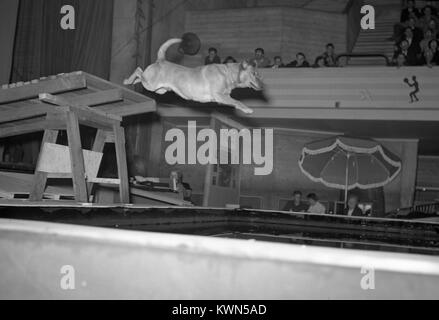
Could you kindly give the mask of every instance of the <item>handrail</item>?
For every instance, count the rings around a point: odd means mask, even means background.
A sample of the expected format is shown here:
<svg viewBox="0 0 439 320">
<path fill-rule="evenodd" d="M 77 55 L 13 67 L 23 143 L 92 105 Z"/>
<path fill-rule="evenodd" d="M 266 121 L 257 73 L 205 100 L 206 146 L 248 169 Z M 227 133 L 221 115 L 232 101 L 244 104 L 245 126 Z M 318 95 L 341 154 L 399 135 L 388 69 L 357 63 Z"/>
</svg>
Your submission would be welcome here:
<svg viewBox="0 0 439 320">
<path fill-rule="evenodd" d="M 365 53 L 344 53 L 336 56 L 336 63 L 338 66 L 339 59 L 342 58 L 346 57 L 347 58 L 371 58 L 375 57 L 378 58 L 382 58 L 385 60 L 386 66 L 391 66 L 389 58 L 384 54 L 380 53 L 373 54 Z"/>
</svg>

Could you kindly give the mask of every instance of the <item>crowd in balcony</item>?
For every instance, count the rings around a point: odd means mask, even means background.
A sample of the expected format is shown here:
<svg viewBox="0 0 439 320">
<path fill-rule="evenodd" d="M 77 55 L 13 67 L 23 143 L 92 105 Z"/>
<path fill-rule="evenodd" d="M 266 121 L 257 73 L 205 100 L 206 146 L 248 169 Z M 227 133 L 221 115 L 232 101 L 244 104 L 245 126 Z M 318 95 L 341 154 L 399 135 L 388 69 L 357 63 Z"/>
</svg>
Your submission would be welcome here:
<svg viewBox="0 0 439 320">
<path fill-rule="evenodd" d="M 400 22 L 395 25 L 394 30 L 394 34 L 392 38 L 395 42 L 394 47 L 394 53 L 392 59 L 392 64 L 398 67 L 407 66 L 415 66 L 426 65 L 431 67 L 439 64 L 438 34 L 439 28 L 439 21 L 438 12 L 434 1 L 428 1 L 426 5 L 420 9 L 414 0 L 408 0 L 407 5 L 401 12 Z"/>
<path fill-rule="evenodd" d="M 280 68 L 308 68 L 312 67 L 316 68 L 325 67 L 337 67 L 337 62 L 334 44 L 328 43 L 325 47 L 324 52 L 315 59 L 314 63 L 310 63 L 303 52 L 298 52 L 295 57 L 295 59 L 290 62 L 285 63 L 281 56 L 275 56 L 271 61 L 265 54 L 264 48 L 255 48 L 253 57 L 249 59 L 250 63 L 259 68 L 271 68 L 275 69 Z M 212 47 L 208 49 L 208 54 L 205 59 L 205 65 L 221 63 L 221 58 L 219 57 L 217 48 Z M 237 60 L 231 56 L 227 56 L 222 63 L 226 64 L 229 63 L 236 63 Z"/>
</svg>

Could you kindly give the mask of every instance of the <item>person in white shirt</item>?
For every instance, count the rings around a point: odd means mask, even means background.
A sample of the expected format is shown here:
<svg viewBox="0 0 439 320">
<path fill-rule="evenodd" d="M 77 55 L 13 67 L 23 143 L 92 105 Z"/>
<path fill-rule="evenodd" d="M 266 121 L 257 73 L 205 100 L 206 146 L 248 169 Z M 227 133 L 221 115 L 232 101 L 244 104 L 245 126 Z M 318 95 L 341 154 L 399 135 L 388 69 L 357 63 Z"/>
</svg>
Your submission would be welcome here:
<svg viewBox="0 0 439 320">
<path fill-rule="evenodd" d="M 316 194 L 312 193 L 307 196 L 310 206 L 307 212 L 309 213 L 320 214 L 324 214 L 326 213 L 326 209 L 325 206 L 320 203 Z"/>
</svg>

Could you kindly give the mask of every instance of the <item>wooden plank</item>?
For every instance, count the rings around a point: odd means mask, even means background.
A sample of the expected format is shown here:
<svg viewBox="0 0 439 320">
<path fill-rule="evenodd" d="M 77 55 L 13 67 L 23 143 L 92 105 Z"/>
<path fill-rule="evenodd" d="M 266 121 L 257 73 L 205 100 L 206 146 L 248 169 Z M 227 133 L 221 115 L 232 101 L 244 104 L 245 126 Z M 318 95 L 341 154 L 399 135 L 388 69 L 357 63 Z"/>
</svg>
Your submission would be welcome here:
<svg viewBox="0 0 439 320">
<path fill-rule="evenodd" d="M 39 99 L 44 102 L 59 106 L 67 107 L 68 111 L 74 111 L 77 115 L 81 114 L 85 114 L 84 117 L 94 121 L 103 121 L 104 123 L 108 123 L 113 124 L 114 121 L 122 121 L 122 118 L 118 116 L 106 113 L 102 111 L 91 108 L 85 105 L 79 105 L 75 102 L 72 103 L 72 101 L 63 97 L 49 94 L 47 93 L 39 94 Z M 108 122 L 108 119 L 113 120 Z"/>
<path fill-rule="evenodd" d="M 38 164 L 35 170 L 42 172 L 46 172 L 50 174 L 56 174 L 62 177 L 67 174 L 71 174 L 71 163 L 69 155 L 69 149 L 67 146 L 51 143 L 44 143 L 41 150 Z M 82 150 L 85 167 L 86 177 L 89 178 L 96 178 L 102 158 L 103 153 L 87 150 Z"/>
<path fill-rule="evenodd" d="M 20 107 L 11 107 L 11 109 L 0 112 L 0 123 L 2 123 L 14 121 L 33 117 L 42 116 L 46 114 L 51 110 L 50 106 L 45 105 L 41 104 L 39 105 L 32 105 Z"/>
<path fill-rule="evenodd" d="M 68 98 L 70 106 L 91 106 L 103 104 L 111 103 L 123 100 L 123 94 L 121 89 L 110 89 L 112 90 L 107 90 L 89 94 L 85 95 L 78 96 L 74 98 Z"/>
<path fill-rule="evenodd" d="M 135 115 L 152 112 L 155 112 L 157 109 L 156 105 L 149 102 L 144 102 L 146 103 L 139 103 L 123 106 L 122 107 L 118 106 L 98 106 L 93 109 L 98 109 L 102 111 L 123 117 L 125 117 Z"/>
<path fill-rule="evenodd" d="M 44 92 L 53 94 L 72 90 L 86 88 L 86 75 L 82 72 L 78 72 L 61 76 L 54 79 L 45 80 L 17 87 L 2 89 L 0 89 L 0 103 L 7 103 L 12 101 L 23 100 L 37 97 L 40 93 Z"/>
<path fill-rule="evenodd" d="M 42 200 L 44 191 L 46 186 L 47 178 L 48 178 L 47 173 L 38 171 L 36 170 L 33 181 L 33 184 L 30 193 L 29 199 L 32 201 L 38 201 Z M 42 150 L 46 143 L 56 143 L 58 135 L 58 131 L 54 130 L 45 130 L 44 135 L 42 140 L 41 149 Z M 37 163 L 37 168 L 41 163 L 43 155 L 41 151 L 40 152 L 39 157 Z"/>
<path fill-rule="evenodd" d="M 55 121 L 50 120 L 42 118 L 43 119 L 34 120 L 31 122 L 24 122 L 15 124 L 15 123 L 7 125 L 0 125 L 0 137 L 7 137 L 25 134 L 29 133 L 42 131 L 46 129 L 56 129 L 61 128 L 62 124 Z"/>
<path fill-rule="evenodd" d="M 104 148 L 106 141 L 106 139 L 108 132 L 105 131 L 101 129 L 98 129 L 93 144 L 92 151 L 96 152 L 103 153 Z M 88 180 L 88 189 L 90 194 L 93 194 L 93 186 L 94 188 L 93 181 Z"/>
<path fill-rule="evenodd" d="M 108 81 L 87 73 L 85 73 L 87 86 L 89 86 L 101 90 L 118 89 L 122 90 L 124 99 L 130 100 L 136 102 L 142 103 L 144 102 L 149 103 L 153 106 L 155 106 L 155 100 L 154 100 L 134 91 L 128 89 L 122 86 Z"/>
<path fill-rule="evenodd" d="M 130 193 L 134 195 L 142 197 L 151 199 L 169 204 L 180 206 L 192 206 L 192 204 L 188 202 L 181 199 L 179 199 L 167 196 L 162 192 L 154 192 L 136 188 L 135 187 L 131 187 L 130 189 Z"/>
<path fill-rule="evenodd" d="M 129 183 L 127 163 L 126 155 L 125 142 L 125 138 L 124 129 L 120 126 L 115 125 L 113 129 L 115 137 L 115 143 L 116 155 L 118 171 L 118 177 L 121 181 L 120 186 L 120 201 L 123 203 L 130 203 Z"/>
<path fill-rule="evenodd" d="M 84 202 L 88 202 L 87 187 L 85 177 L 85 170 L 84 159 L 82 150 L 80 132 L 78 118 L 75 113 L 69 112 L 67 115 L 67 130 L 69 150 L 70 154 L 71 166 L 71 171 L 73 174 L 73 183 L 76 201 L 86 203 Z"/>
</svg>

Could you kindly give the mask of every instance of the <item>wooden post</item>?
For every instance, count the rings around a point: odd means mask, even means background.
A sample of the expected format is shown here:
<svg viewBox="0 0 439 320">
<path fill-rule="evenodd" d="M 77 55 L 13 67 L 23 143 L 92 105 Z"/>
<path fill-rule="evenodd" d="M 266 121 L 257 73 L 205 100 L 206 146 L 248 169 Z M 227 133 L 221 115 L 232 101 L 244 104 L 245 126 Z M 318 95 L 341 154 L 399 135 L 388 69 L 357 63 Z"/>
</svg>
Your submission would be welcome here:
<svg viewBox="0 0 439 320">
<path fill-rule="evenodd" d="M 43 197 L 44 192 L 46 185 L 48 173 L 44 172 L 40 172 L 36 170 L 34 175 L 34 179 L 32 188 L 30 192 L 30 201 L 41 201 Z M 39 157 L 37 163 L 37 167 L 38 169 L 41 156 L 41 152 L 45 143 L 56 143 L 59 131 L 55 130 L 45 130 L 41 145 Z"/>
<path fill-rule="evenodd" d="M 130 203 L 130 196 L 129 185 L 127 164 L 125 144 L 125 135 L 123 127 L 119 125 L 114 125 L 113 127 L 117 162 L 118 172 L 118 176 L 120 180 L 120 201 L 123 203 Z"/>
<path fill-rule="evenodd" d="M 92 149 L 92 151 L 99 152 L 103 153 L 103 152 L 107 137 L 107 132 L 101 129 L 98 129 L 96 134 Z M 89 193 L 91 196 L 93 193 L 93 187 L 94 183 L 90 182 L 86 184 L 87 185 Z"/>
<path fill-rule="evenodd" d="M 83 202 L 88 202 L 87 188 L 86 181 L 85 173 L 85 169 L 82 146 L 81 147 L 81 142 L 79 124 L 77 115 L 71 111 L 67 113 L 67 133 L 71 164 L 71 168 L 73 179 L 73 184 L 75 195 L 76 201 Z"/>
</svg>

